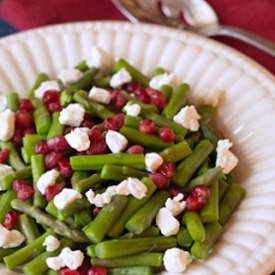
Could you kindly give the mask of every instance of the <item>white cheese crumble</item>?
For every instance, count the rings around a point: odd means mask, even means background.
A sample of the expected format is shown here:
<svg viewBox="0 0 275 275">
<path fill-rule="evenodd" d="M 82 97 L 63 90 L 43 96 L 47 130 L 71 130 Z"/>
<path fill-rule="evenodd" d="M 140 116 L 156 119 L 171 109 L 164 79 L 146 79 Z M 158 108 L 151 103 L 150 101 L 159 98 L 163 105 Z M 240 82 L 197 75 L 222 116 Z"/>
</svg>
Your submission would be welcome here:
<svg viewBox="0 0 275 275">
<path fill-rule="evenodd" d="M 123 112 L 124 110 L 128 116 L 132 116 L 134 117 L 139 115 L 141 111 L 141 106 L 138 104 L 131 104 L 127 103 L 123 108 Z"/>
<path fill-rule="evenodd" d="M 119 88 L 124 84 L 126 84 L 132 82 L 132 78 L 130 73 L 124 68 L 121 69 L 111 77 L 110 84 L 111 87 L 115 88 Z"/>
<path fill-rule="evenodd" d="M 159 210 L 157 215 L 156 218 L 156 224 L 159 229 L 164 236 L 169 236 L 176 235 L 178 232 L 180 227 L 180 223 L 166 207 L 164 207 Z"/>
<path fill-rule="evenodd" d="M 3 110 L 5 111 L 0 112 L 0 130 L 1 128 L 0 135 L 0 140 L 4 141 L 8 141 L 9 140 L 13 137 L 15 129 L 15 113 L 8 109 Z"/>
<path fill-rule="evenodd" d="M 79 69 L 73 68 L 69 68 L 67 69 L 62 69 L 58 75 L 58 77 L 62 82 L 65 86 L 67 86 L 71 84 L 75 83 L 80 80 L 83 76 L 83 71 L 82 73 Z"/>
<path fill-rule="evenodd" d="M 45 92 L 49 90 L 61 91 L 60 90 L 59 83 L 55 80 L 49 80 L 41 83 L 41 84 L 34 92 L 35 97 L 40 98 L 42 98 Z"/>
<path fill-rule="evenodd" d="M 116 188 L 116 193 L 122 195 L 127 195 L 125 196 L 132 195 L 137 199 L 141 199 L 146 196 L 147 191 L 147 187 L 143 182 L 136 178 L 128 177 L 128 178 L 119 183 Z"/>
<path fill-rule="evenodd" d="M 41 175 L 36 184 L 37 184 L 37 188 L 42 195 L 45 195 L 46 191 L 46 189 L 50 186 L 55 184 L 57 178 L 59 177 L 60 173 L 55 169 L 53 169 L 46 172 L 42 175 Z"/>
<path fill-rule="evenodd" d="M 189 252 L 183 250 L 179 248 L 172 248 L 167 250 L 166 250 L 164 254 L 163 259 L 164 266 L 167 271 L 172 274 L 180 274 L 185 271 L 186 268 L 188 264 L 192 263 L 192 259 Z"/>
<path fill-rule="evenodd" d="M 121 152 L 126 148 L 128 144 L 128 140 L 121 134 L 118 132 L 112 130 L 108 130 L 108 131 L 105 138 L 106 138 L 106 143 L 109 148 L 110 149 L 112 153 L 117 153 Z"/>
<path fill-rule="evenodd" d="M 5 248 L 11 248 L 20 246 L 25 240 L 25 236 L 20 232 L 16 230 L 9 230 L 5 228 L 1 223 L 0 225 L 0 247 Z"/>
<path fill-rule="evenodd" d="M 199 124 L 200 115 L 198 114 L 196 108 L 193 106 L 185 106 L 174 116 L 173 120 L 191 131 L 198 131 L 200 125 Z"/>
<path fill-rule="evenodd" d="M 162 85 L 167 85 L 171 86 L 173 90 L 179 85 L 179 81 L 175 74 L 171 73 L 165 73 L 158 75 L 152 78 L 149 83 L 149 86 L 154 89 L 158 90 L 160 89 Z"/>
<path fill-rule="evenodd" d="M 66 135 L 64 136 L 71 147 L 79 152 L 87 150 L 90 146 L 90 142 L 88 133 L 87 133 L 86 129 L 80 128 L 75 128 L 73 131 Z"/>
<path fill-rule="evenodd" d="M 211 88 L 213 89 L 208 88 L 201 92 L 196 96 L 195 101 L 197 106 L 210 105 L 214 107 L 217 107 L 219 103 L 221 96 L 222 93 L 220 89 L 216 88 Z"/>
<path fill-rule="evenodd" d="M 81 105 L 77 103 L 71 103 L 73 104 L 69 104 L 65 109 L 64 107 L 60 113 L 59 120 L 59 122 L 62 124 L 74 127 L 78 127 L 81 123 L 84 117 L 85 111 L 84 107 Z"/>
<path fill-rule="evenodd" d="M 11 166 L 4 164 L 0 164 L 0 179 L 1 179 L 5 176 L 14 172 L 13 168 Z"/>
<path fill-rule="evenodd" d="M 70 269 L 75 270 L 82 265 L 84 258 L 84 254 L 79 250 L 72 251 L 69 247 L 64 247 L 61 252 L 58 256 L 54 257 L 50 257 L 46 259 L 46 262 L 49 268 L 56 270 L 56 271 L 64 267 L 68 267 Z"/>
<path fill-rule="evenodd" d="M 102 207 L 107 204 L 110 203 L 112 196 L 114 196 L 116 193 L 116 186 L 110 186 L 101 194 L 97 194 L 95 195 L 94 191 L 91 189 L 85 193 L 86 196 L 89 202 L 97 207 Z"/>
<path fill-rule="evenodd" d="M 46 248 L 46 251 L 50 252 L 55 251 L 58 247 L 59 249 L 60 243 L 60 242 L 57 238 L 52 235 L 48 235 L 50 236 L 47 236 L 43 244 L 43 246 L 47 247 Z"/>
<path fill-rule="evenodd" d="M 81 199 L 82 197 L 81 193 L 76 190 L 69 188 L 63 188 L 61 192 L 56 195 L 53 200 L 54 204 L 55 205 L 57 209 L 61 210 L 65 208 L 69 205 L 76 201 L 77 199 Z"/>
<path fill-rule="evenodd" d="M 5 95 L 0 94 L 0 112 L 4 111 L 7 107 L 7 100 Z"/>
<path fill-rule="evenodd" d="M 111 100 L 111 94 L 108 90 L 101 88 L 99 88 L 94 86 L 90 89 L 89 94 L 89 98 L 90 98 L 95 101 L 104 104 L 109 104 Z"/>
<path fill-rule="evenodd" d="M 162 157 L 158 154 L 156 153 L 149 153 L 145 154 L 145 160 L 146 170 L 150 172 L 156 172 L 157 169 L 162 165 L 163 161 Z"/>
<path fill-rule="evenodd" d="M 227 139 L 223 139 L 225 140 L 219 140 L 217 146 L 216 150 L 217 154 L 216 162 L 216 166 L 221 166 L 223 174 L 227 174 L 235 168 L 238 162 L 238 158 L 229 150 L 233 145 L 234 144 Z"/>
<path fill-rule="evenodd" d="M 92 68 L 96 68 L 102 71 L 109 71 L 112 67 L 114 63 L 114 60 L 108 55 L 106 51 L 99 47 L 94 46 L 90 48 L 90 55 L 87 59 L 86 63 L 88 67 Z"/>
<path fill-rule="evenodd" d="M 168 198 L 166 201 L 165 206 L 172 214 L 175 217 L 181 213 L 185 208 L 186 204 L 186 201 L 183 201 L 184 195 L 181 193 L 178 194 L 178 195 L 173 198 L 174 199 Z"/>
</svg>

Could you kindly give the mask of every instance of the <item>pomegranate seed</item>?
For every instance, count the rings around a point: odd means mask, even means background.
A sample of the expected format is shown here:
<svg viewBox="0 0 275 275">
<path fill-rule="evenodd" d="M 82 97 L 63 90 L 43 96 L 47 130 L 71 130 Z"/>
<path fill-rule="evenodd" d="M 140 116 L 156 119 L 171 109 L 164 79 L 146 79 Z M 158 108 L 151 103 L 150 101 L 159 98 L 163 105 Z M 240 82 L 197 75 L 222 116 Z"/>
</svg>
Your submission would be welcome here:
<svg viewBox="0 0 275 275">
<path fill-rule="evenodd" d="M 108 151 L 108 147 L 105 141 L 105 140 L 102 139 L 102 140 L 95 141 L 91 143 L 89 148 L 86 151 L 87 154 L 90 155 L 106 154 Z"/>
<path fill-rule="evenodd" d="M 188 195 L 187 193 L 175 188 L 171 188 L 170 190 L 169 188 L 169 192 L 173 198 L 174 197 L 175 197 L 179 194 L 183 194 L 183 200 L 186 200 L 188 196 Z"/>
<path fill-rule="evenodd" d="M 99 214 L 102 208 L 98 207 L 96 207 L 92 210 L 92 214 L 94 218 Z"/>
<path fill-rule="evenodd" d="M 16 211 L 12 210 L 8 211 L 5 215 L 5 216 L 4 220 L 3 225 L 6 229 L 11 230 L 17 221 L 19 217 L 19 215 Z"/>
<path fill-rule="evenodd" d="M 24 132 L 23 133 L 22 129 L 16 129 L 12 138 L 12 140 L 14 143 L 16 147 L 21 147 L 23 142 L 23 138 Z"/>
<path fill-rule="evenodd" d="M 46 155 L 45 156 L 45 165 L 47 170 L 53 169 L 53 168 L 57 166 L 58 162 L 62 160 L 64 157 L 62 153 L 60 152 L 54 151 Z"/>
<path fill-rule="evenodd" d="M 91 120 L 83 120 L 81 123 L 80 127 L 84 127 L 91 128 L 95 125 L 94 124 Z"/>
<path fill-rule="evenodd" d="M 125 96 L 119 91 L 118 90 L 114 90 L 111 94 L 111 102 L 116 110 L 118 110 L 118 111 L 122 109 L 127 102 L 127 100 Z"/>
<path fill-rule="evenodd" d="M 122 126 L 123 124 L 120 120 L 115 118 L 116 117 L 109 117 L 111 118 L 107 118 L 103 121 L 103 125 L 106 130 L 110 130 L 119 131 L 119 130 Z"/>
<path fill-rule="evenodd" d="M 67 159 L 62 159 L 62 160 L 58 162 L 57 166 L 58 170 L 61 174 L 62 175 L 65 177 L 70 177 L 72 175 L 73 171 L 72 166 L 71 168 L 70 161 Z"/>
<path fill-rule="evenodd" d="M 29 185 L 30 183 L 24 180 L 18 179 L 16 180 L 14 180 L 12 186 L 14 191 L 17 192 L 24 186 Z"/>
<path fill-rule="evenodd" d="M 50 90 L 46 91 L 43 95 L 42 100 L 47 106 L 49 103 L 58 102 L 59 102 L 60 96 L 60 95 L 59 91 L 53 90 Z"/>
<path fill-rule="evenodd" d="M 172 129 L 163 127 L 159 129 L 158 134 L 159 138 L 164 142 L 173 142 L 174 140 L 174 133 Z"/>
<path fill-rule="evenodd" d="M 37 133 L 35 128 L 33 126 L 32 128 L 28 128 L 24 130 L 23 135 L 23 136 L 27 135 L 36 134 Z"/>
<path fill-rule="evenodd" d="M 149 103 L 151 103 L 151 99 L 150 96 L 145 89 L 141 88 L 139 88 L 135 90 L 134 93 L 134 97 L 139 100 L 145 103 L 151 104 Z"/>
<path fill-rule="evenodd" d="M 115 115 L 114 118 L 119 121 L 120 121 L 120 122 L 123 126 L 125 118 L 125 114 L 123 113 L 119 113 Z"/>
<path fill-rule="evenodd" d="M 191 190 L 190 195 L 197 196 L 201 196 L 205 198 L 206 199 L 208 199 L 210 195 L 210 191 L 208 187 L 204 185 L 198 185 L 194 187 Z"/>
<path fill-rule="evenodd" d="M 62 135 L 58 135 L 51 138 L 47 141 L 47 144 L 49 148 L 50 149 L 61 152 L 63 152 L 70 149 L 71 148 L 65 137 Z"/>
<path fill-rule="evenodd" d="M 2 164 L 6 163 L 6 162 L 8 159 L 9 153 L 9 149 L 7 148 L 5 148 L 1 150 L 0 153 L 0 163 Z"/>
<path fill-rule="evenodd" d="M 158 172 L 159 172 L 167 178 L 169 179 L 171 178 L 175 175 L 176 167 L 174 163 L 170 162 L 166 162 L 164 163 L 158 168 Z"/>
<path fill-rule="evenodd" d="M 59 270 L 59 275 L 83 275 L 80 273 L 76 270 L 72 270 L 68 268 L 64 268 L 64 269 Z"/>
<path fill-rule="evenodd" d="M 92 129 L 91 130 L 89 133 L 89 139 L 92 143 L 94 141 L 98 141 L 103 139 L 101 130 L 99 129 L 101 128 L 96 127 Z"/>
<path fill-rule="evenodd" d="M 90 259 L 86 257 L 85 257 L 83 262 L 82 264 L 77 270 L 80 274 L 81 275 L 86 275 L 91 267 Z"/>
<path fill-rule="evenodd" d="M 160 110 L 164 109 L 167 103 L 167 99 L 165 95 L 161 92 L 157 90 L 151 88 L 147 88 L 147 91 L 150 96 L 151 100 L 151 104 L 155 105 L 159 110 Z"/>
<path fill-rule="evenodd" d="M 91 267 L 88 271 L 87 275 L 107 275 L 107 269 L 104 267 Z"/>
<path fill-rule="evenodd" d="M 91 122 L 92 118 L 91 114 L 87 113 L 85 113 L 84 116 L 83 120 L 90 120 Z"/>
<path fill-rule="evenodd" d="M 156 127 L 154 121 L 150 119 L 142 119 L 140 122 L 139 127 L 139 131 L 146 134 L 151 135 L 149 134 L 154 134 L 154 133 L 156 129 Z"/>
<path fill-rule="evenodd" d="M 63 107 L 62 106 L 59 102 L 51 102 L 53 103 L 49 103 L 47 106 L 49 113 L 51 113 L 51 114 L 55 112 L 61 111 Z"/>
<path fill-rule="evenodd" d="M 34 190 L 32 186 L 30 185 L 24 185 L 18 190 L 17 194 L 17 198 L 24 201 L 24 200 L 28 200 L 34 193 Z"/>
<path fill-rule="evenodd" d="M 142 146 L 138 145 L 133 145 L 127 149 L 126 153 L 133 154 L 142 154 L 144 152 L 144 148 Z"/>
<path fill-rule="evenodd" d="M 150 175 L 149 173 L 149 178 L 155 183 L 158 189 L 163 189 L 167 187 L 168 185 L 168 180 L 165 176 L 160 173 L 151 173 Z"/>
<path fill-rule="evenodd" d="M 51 152 L 51 150 L 48 146 L 47 141 L 43 140 L 39 141 L 35 146 L 35 153 L 37 154 L 41 154 L 45 155 Z"/>
<path fill-rule="evenodd" d="M 26 99 L 22 99 L 20 103 L 19 110 L 21 111 L 32 112 L 34 109 L 34 107 L 31 101 L 32 100 Z"/>
<path fill-rule="evenodd" d="M 64 132 L 64 136 L 70 133 L 74 130 L 74 127 L 68 126 L 70 127 L 66 127 Z"/>
<path fill-rule="evenodd" d="M 56 195 L 62 191 L 62 190 L 66 185 L 65 181 L 60 183 L 54 184 L 55 185 L 50 185 L 46 190 L 45 197 L 47 201 L 51 201 Z"/>
<path fill-rule="evenodd" d="M 204 206 L 206 202 L 206 198 L 201 196 L 195 196 L 191 195 L 187 197 L 186 202 L 186 208 L 184 208 L 188 211 L 195 211 L 199 210 Z"/>
<path fill-rule="evenodd" d="M 34 120 L 32 115 L 28 112 L 24 110 L 18 110 L 15 114 L 15 124 L 16 128 L 24 129 L 29 128 L 31 128 L 34 124 Z"/>
<path fill-rule="evenodd" d="M 141 84 L 139 82 L 135 81 L 132 82 L 125 85 L 124 86 L 123 88 L 128 92 L 130 93 L 134 93 L 137 89 L 141 88 Z"/>
</svg>

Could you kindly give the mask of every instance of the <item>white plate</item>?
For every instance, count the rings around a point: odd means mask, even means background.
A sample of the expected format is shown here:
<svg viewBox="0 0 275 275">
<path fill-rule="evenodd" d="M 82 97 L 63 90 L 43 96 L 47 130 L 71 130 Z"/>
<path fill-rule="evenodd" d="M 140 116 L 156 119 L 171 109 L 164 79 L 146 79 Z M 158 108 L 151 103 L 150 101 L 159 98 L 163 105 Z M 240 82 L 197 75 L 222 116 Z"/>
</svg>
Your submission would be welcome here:
<svg viewBox="0 0 275 275">
<path fill-rule="evenodd" d="M 234 143 L 233 149 L 239 158 L 239 165 L 236 171 L 237 181 L 247 189 L 246 197 L 225 227 L 221 238 L 206 261 L 192 263 L 185 274 L 200 275 L 218 275 L 222 274 L 241 275 L 253 274 L 258 275 L 266 275 L 271 273 L 275 267 L 275 166 L 275 152 L 274 137 L 275 115 L 275 78 L 257 64 L 239 53 L 221 44 L 194 34 L 163 27 L 148 25 L 133 25 L 129 23 L 115 22 L 87 22 L 73 24 L 57 25 L 25 32 L 0 39 L 0 92 L 15 91 L 24 96 L 34 81 L 36 74 L 42 71 L 54 76 L 63 68 L 71 67 L 87 57 L 91 45 L 99 45 L 115 57 L 123 57 L 146 74 L 150 75 L 154 68 L 161 66 L 176 73 L 181 80 L 191 85 L 193 94 L 202 89 L 211 88 L 219 88 L 223 90 L 222 100 L 218 112 L 218 126 Z M 0 273 L 3 275 L 19 273 L 5 271 L 5 267 L 0 267 Z"/>
</svg>

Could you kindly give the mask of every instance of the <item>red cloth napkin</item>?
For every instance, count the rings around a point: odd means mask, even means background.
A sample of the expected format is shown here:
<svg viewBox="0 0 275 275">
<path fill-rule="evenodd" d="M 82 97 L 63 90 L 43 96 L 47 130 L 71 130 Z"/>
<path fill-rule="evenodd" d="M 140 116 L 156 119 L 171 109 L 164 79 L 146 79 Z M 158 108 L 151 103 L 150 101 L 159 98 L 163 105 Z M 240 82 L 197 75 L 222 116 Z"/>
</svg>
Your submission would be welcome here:
<svg viewBox="0 0 275 275">
<path fill-rule="evenodd" d="M 110 0 L 49 0 L 45 1 L 29 0 L 2 0 L 0 10 L 2 18 L 15 27 L 20 30 L 24 30 L 46 25 L 69 22 L 92 20 L 127 20 L 116 8 Z M 232 0 L 208 0 L 217 13 L 222 24 L 243 28 L 267 38 L 275 42 L 275 0 L 252 0 L 248 1 Z M 275 58 L 238 40 L 230 38 L 219 37 L 214 39 L 222 42 L 242 52 L 258 62 L 275 75 Z"/>
</svg>

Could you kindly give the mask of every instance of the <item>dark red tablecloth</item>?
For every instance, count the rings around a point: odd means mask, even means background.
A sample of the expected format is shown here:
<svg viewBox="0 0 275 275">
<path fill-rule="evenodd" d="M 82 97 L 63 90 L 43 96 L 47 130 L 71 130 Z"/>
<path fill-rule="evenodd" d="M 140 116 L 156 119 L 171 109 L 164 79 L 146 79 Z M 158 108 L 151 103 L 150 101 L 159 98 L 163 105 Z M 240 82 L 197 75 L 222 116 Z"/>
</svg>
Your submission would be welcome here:
<svg viewBox="0 0 275 275">
<path fill-rule="evenodd" d="M 0 17 L 18 30 L 23 30 L 30 29 L 41 26 L 59 23 L 89 20 L 127 20 L 116 8 L 110 0 L 48 0 L 44 1 L 40 0 L 2 0 L 0 3 Z M 251 0 L 247 1 L 235 0 L 207 0 L 216 11 L 222 24 L 234 26 L 243 28 L 267 38 L 275 42 L 275 0 Z M 275 58 L 268 55 L 257 49 L 242 42 L 229 38 L 215 38 L 249 56 L 261 64 L 275 75 Z"/>
</svg>

